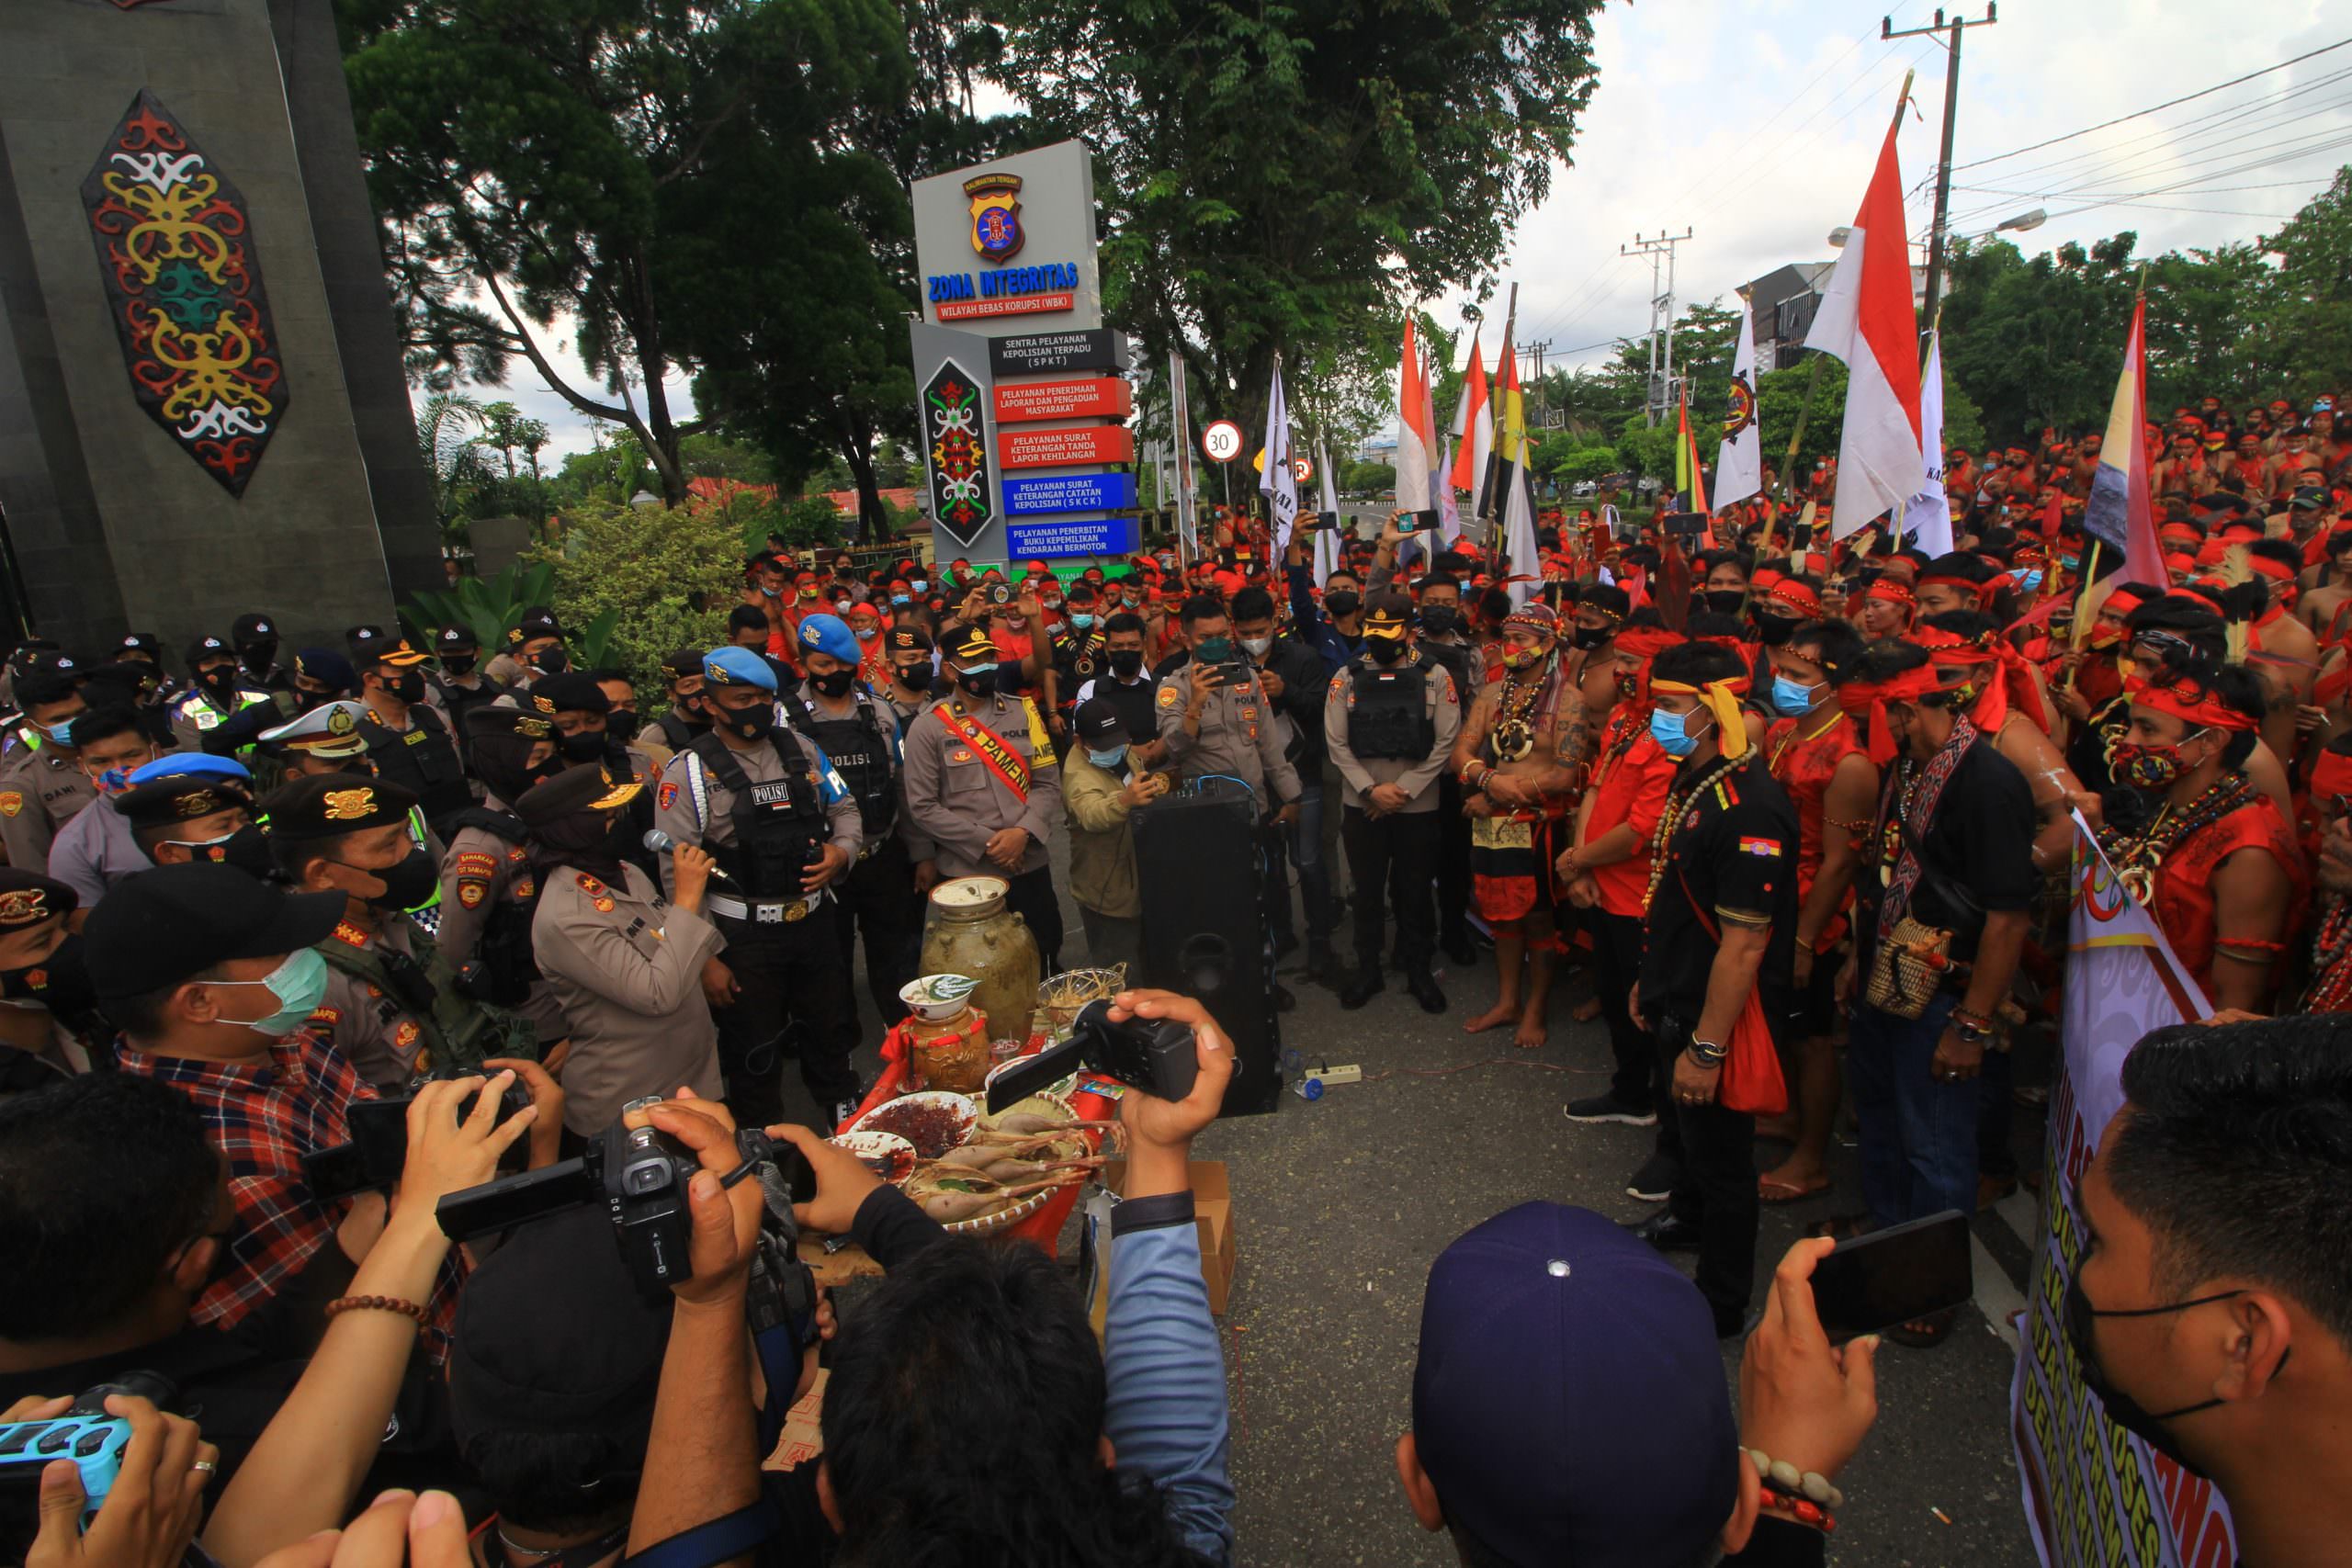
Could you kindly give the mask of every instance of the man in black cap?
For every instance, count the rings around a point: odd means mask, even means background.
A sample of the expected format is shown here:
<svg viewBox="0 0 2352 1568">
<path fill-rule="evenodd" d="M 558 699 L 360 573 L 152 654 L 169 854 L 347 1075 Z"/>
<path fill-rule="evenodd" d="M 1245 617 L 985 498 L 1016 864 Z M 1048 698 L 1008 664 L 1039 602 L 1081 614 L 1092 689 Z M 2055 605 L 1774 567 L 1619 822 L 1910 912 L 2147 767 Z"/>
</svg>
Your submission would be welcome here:
<svg viewBox="0 0 2352 1568">
<path fill-rule="evenodd" d="M 302 1175 L 302 1156 L 349 1142 L 346 1107 L 370 1092 L 343 1054 L 305 1028 L 324 995 L 327 968 L 313 948 L 334 930 L 344 907 L 341 894 L 288 895 L 231 866 L 199 863 L 159 868 L 128 878 L 91 911 L 84 931 L 89 975 L 101 1007 L 124 1032 L 116 1053 L 121 1070 L 168 1082 L 196 1104 L 227 1164 L 233 1210 L 225 1270 L 200 1292 L 190 1315 L 195 1323 L 229 1329 L 314 1265 L 347 1281 L 351 1265 L 333 1246 L 345 1213 L 316 1201 Z M 331 1279 L 321 1300 L 340 1292 Z"/>
<path fill-rule="evenodd" d="M 900 739 L 914 719 L 936 699 L 937 679 L 933 662 L 933 641 L 929 633 L 919 625 L 898 625 L 885 630 L 885 652 L 891 673 L 886 689 L 876 694 L 888 702 L 897 716 Z"/>
<path fill-rule="evenodd" d="M 491 664 L 486 672 L 514 693 L 526 692 L 541 674 L 563 672 L 571 668 L 563 629 L 551 609 L 544 605 L 526 608 L 518 625 L 507 632 L 507 648 Z"/>
<path fill-rule="evenodd" d="M 235 651 L 240 678 L 249 685 L 274 693 L 288 693 L 292 690 L 291 672 L 276 662 L 280 637 L 274 618 L 265 614 L 250 613 L 238 617 L 232 626 L 230 640 Z"/>
<path fill-rule="evenodd" d="M 344 899 L 342 915 L 317 945 L 331 973 L 314 1021 L 368 1081 L 387 1089 L 405 1085 L 415 1073 L 443 1066 L 475 1067 L 486 1059 L 530 1054 L 523 1030 L 510 1015 L 456 994 L 454 969 L 440 958 L 429 936 L 407 912 L 438 900 L 438 857 L 416 840 L 410 817 L 417 797 L 398 784 L 362 773 L 304 776 L 280 788 L 263 803 L 270 825 L 269 844 L 280 875 L 302 893 L 333 893 Z"/>
<path fill-rule="evenodd" d="M 80 904 L 78 895 L 66 884 L 17 866 L 0 866 L 0 1098 L 28 1091 L 90 1069 L 92 1040 L 107 1032 L 96 1014 L 80 938 L 68 931 L 69 919 Z"/>
<path fill-rule="evenodd" d="M 116 649 L 116 662 L 139 665 L 143 672 L 141 706 L 161 716 L 169 705 L 181 693 L 177 682 L 164 670 L 162 639 L 153 632 L 129 632 Z M 163 716 L 162 721 L 167 729 L 168 716 Z"/>
<path fill-rule="evenodd" d="M 227 840 L 250 821 L 254 801 L 245 782 L 206 772 L 169 775 L 136 785 L 110 801 L 113 808 L 130 825 L 134 841 L 149 863 L 164 865 L 199 861 L 220 862 L 225 858 Z"/>
<path fill-rule="evenodd" d="M 1070 838 L 1069 891 L 1080 909 L 1091 964 L 1100 967 L 1134 963 L 1140 954 L 1141 900 L 1133 843 L 1132 811 L 1167 790 L 1167 780 L 1139 766 L 1125 719 L 1110 703 L 1097 696 L 1080 704 L 1073 716 L 1073 743 L 1064 765 L 1063 791 Z"/>
<path fill-rule="evenodd" d="M 486 998 L 514 1010 L 535 1028 L 544 1066 L 560 1068 L 570 1031 L 567 1020 L 535 963 L 532 927 L 538 881 L 525 847 L 529 833 L 512 806 L 532 786 L 560 771 L 553 718 L 517 707 L 495 704 L 468 713 L 468 742 L 476 773 L 488 792 L 485 801 L 449 818 L 450 836 L 439 867 L 441 897 L 435 942 L 445 961 L 455 968 L 478 959 Z"/>
<path fill-rule="evenodd" d="M 566 767 L 608 766 L 622 776 L 636 776 L 638 761 L 627 750 L 628 736 L 614 733 L 609 727 L 610 700 L 600 682 L 588 671 L 566 671 L 539 676 L 526 692 L 515 699 L 520 707 L 551 719 L 554 728 L 558 757 Z"/>
<path fill-rule="evenodd" d="M 442 628 L 432 643 L 437 669 L 428 677 L 427 685 L 458 740 L 461 757 L 467 754 L 465 717 L 469 711 L 493 703 L 507 694 L 504 686 L 488 677 L 480 667 L 480 646 L 475 633 L 461 625 Z"/>
<path fill-rule="evenodd" d="M 709 717 L 703 706 L 702 650 L 696 647 L 675 650 L 662 659 L 661 670 L 669 706 L 665 712 L 643 726 L 635 739 L 639 747 L 660 750 L 660 766 L 666 766 L 669 756 L 684 749 L 709 728 Z"/>
<path fill-rule="evenodd" d="M 368 710 L 360 726 L 376 774 L 413 793 L 428 823 L 436 827 L 474 802 L 448 722 L 426 702 L 427 691 L 423 667 L 427 657 L 403 641 L 379 644 L 359 670 L 362 700 Z"/>
<path fill-rule="evenodd" d="M 97 796 L 96 786 L 78 764 L 73 734 L 74 723 L 87 711 L 76 670 L 47 669 L 23 674 L 15 681 L 16 697 L 24 717 L 17 744 L 0 763 L 0 845 L 5 845 L 8 863 L 23 869 L 43 870 L 58 830 Z"/>
<path fill-rule="evenodd" d="M 234 650 L 220 637 L 208 636 L 197 638 L 188 648 L 187 660 L 191 673 L 190 689 L 169 707 L 175 750 L 202 751 L 205 734 L 243 709 L 272 703 L 271 694 L 244 678 Z"/>
</svg>

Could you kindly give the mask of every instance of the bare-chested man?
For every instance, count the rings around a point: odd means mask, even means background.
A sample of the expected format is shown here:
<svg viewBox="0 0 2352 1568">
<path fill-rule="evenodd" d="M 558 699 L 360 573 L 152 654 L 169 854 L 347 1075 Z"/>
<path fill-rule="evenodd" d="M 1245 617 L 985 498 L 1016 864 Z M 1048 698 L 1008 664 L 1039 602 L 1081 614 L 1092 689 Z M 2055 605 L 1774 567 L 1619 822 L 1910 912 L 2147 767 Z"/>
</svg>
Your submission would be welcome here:
<svg viewBox="0 0 2352 1568">
<path fill-rule="evenodd" d="M 1495 1006 L 1464 1025 L 1474 1034 L 1516 1022 L 1515 1045 L 1531 1050 L 1544 1043 L 1553 960 L 1554 912 L 1558 900 L 1555 858 L 1566 846 L 1566 823 L 1593 749 L 1585 702 L 1560 657 L 1557 615 L 1549 606 L 1532 602 L 1510 614 L 1503 629 L 1503 680 L 1485 685 L 1463 727 L 1449 762 L 1464 788 L 1464 811 L 1472 819 L 1473 897 L 1496 942 L 1501 991 Z"/>
</svg>

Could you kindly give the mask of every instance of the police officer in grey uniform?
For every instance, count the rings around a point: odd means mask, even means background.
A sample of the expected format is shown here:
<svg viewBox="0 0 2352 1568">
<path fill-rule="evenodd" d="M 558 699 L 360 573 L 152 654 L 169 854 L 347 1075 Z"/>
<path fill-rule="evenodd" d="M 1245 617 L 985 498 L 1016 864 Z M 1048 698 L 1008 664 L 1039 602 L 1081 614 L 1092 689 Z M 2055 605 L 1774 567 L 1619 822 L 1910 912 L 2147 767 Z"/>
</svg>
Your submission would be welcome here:
<svg viewBox="0 0 2352 1568">
<path fill-rule="evenodd" d="M 202 751 L 204 734 L 247 707 L 274 703 L 272 694 L 246 679 L 230 645 L 219 637 L 208 636 L 197 638 L 189 647 L 187 657 L 191 673 L 189 690 L 167 707 L 175 750 Z"/>
<path fill-rule="evenodd" d="M 848 970 L 842 963 L 832 886 L 855 863 L 864 840 L 858 802 L 816 745 L 780 723 L 775 675 L 764 658 L 745 649 L 712 649 L 704 659 L 705 695 L 714 726 L 672 759 L 657 790 L 656 824 L 674 840 L 707 851 L 725 877 L 703 902 L 726 942 L 722 963 L 706 966 L 702 983 L 718 1016 L 719 1049 L 730 1106 L 744 1123 L 763 1125 L 779 1120 L 778 1051 L 787 1022 L 795 1023 L 803 1084 L 831 1124 L 848 1119 L 864 1093 L 843 1044 L 854 1014 Z M 663 857 L 664 889 L 674 889 L 674 863 Z"/>
<path fill-rule="evenodd" d="M 1399 592 L 1375 592 L 1366 611 L 1363 649 L 1330 681 L 1324 706 L 1325 737 L 1343 785 L 1342 834 L 1356 887 L 1355 923 L 1356 973 L 1340 991 L 1342 1008 L 1361 1008 L 1382 987 L 1383 892 L 1396 910 L 1397 958 L 1408 989 L 1427 1012 L 1442 1012 L 1448 1003 L 1430 970 L 1435 937 L 1432 896 L 1439 850 L 1439 784 L 1461 724 L 1460 698 L 1448 670 L 1412 646 L 1410 600 Z"/>
<path fill-rule="evenodd" d="M 44 872 L 57 831 L 98 796 L 97 785 L 81 768 L 73 746 L 72 725 L 86 710 L 75 670 L 55 667 L 20 675 L 15 682 L 17 699 L 24 715 L 20 741 L 0 764 L 0 839 L 11 865 L 31 872 Z"/>
<path fill-rule="evenodd" d="M 1058 970 L 1062 921 L 1046 845 L 1054 823 L 1063 816 L 1060 768 L 1045 725 L 1032 699 L 999 690 L 997 649 L 983 624 L 959 626 L 945 649 L 956 694 L 935 701 L 910 722 L 904 738 L 905 799 L 911 829 L 933 852 L 916 865 L 916 886 L 926 893 L 939 880 L 978 875 L 1005 878 L 1008 908 L 1022 917 L 1037 943 L 1046 974 Z"/>
<path fill-rule="evenodd" d="M 564 1010 L 536 964 L 532 933 L 539 886 L 527 852 L 528 829 L 511 804 L 557 771 L 554 722 L 544 716 L 504 705 L 473 707 L 466 716 L 468 750 L 490 795 L 481 805 L 456 813 L 448 821 L 451 835 L 439 864 L 441 900 L 436 940 L 446 959 L 456 965 L 478 961 L 484 993 L 493 1003 L 513 1008 L 535 1027 L 543 1064 L 554 1072 L 563 1066 L 570 1027 Z"/>
</svg>

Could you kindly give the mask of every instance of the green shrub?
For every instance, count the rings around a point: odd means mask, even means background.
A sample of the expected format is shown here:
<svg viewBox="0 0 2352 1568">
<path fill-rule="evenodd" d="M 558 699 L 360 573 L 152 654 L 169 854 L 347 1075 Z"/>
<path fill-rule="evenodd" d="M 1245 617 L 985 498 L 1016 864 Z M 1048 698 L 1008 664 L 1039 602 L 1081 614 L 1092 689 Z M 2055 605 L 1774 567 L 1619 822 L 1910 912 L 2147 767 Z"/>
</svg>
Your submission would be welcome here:
<svg viewBox="0 0 2352 1568">
<path fill-rule="evenodd" d="M 594 502 L 570 509 L 562 550 L 535 550 L 528 558 L 546 561 L 553 570 L 552 605 L 566 626 L 598 631 L 605 617 L 611 617 L 602 650 L 605 660 L 630 674 L 650 711 L 659 706 L 661 658 L 681 647 L 718 648 L 726 640 L 726 615 L 740 599 L 742 546 L 741 523 L 718 511 L 644 508 Z"/>
</svg>

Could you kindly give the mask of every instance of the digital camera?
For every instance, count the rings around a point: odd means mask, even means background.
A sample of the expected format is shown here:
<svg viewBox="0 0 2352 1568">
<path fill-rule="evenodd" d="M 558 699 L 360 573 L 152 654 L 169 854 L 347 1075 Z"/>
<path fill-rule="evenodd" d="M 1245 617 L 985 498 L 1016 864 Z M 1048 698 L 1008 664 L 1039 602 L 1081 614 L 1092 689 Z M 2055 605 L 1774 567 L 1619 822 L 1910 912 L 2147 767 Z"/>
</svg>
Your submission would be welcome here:
<svg viewBox="0 0 2352 1568">
<path fill-rule="evenodd" d="M 989 1110 L 992 1115 L 1081 1068 L 1172 1101 L 1188 1097 L 1199 1071 L 1194 1032 L 1191 1026 L 1175 1020 L 1133 1017 L 1122 1022 L 1110 1020 L 1111 1001 L 1100 998 L 1084 1006 L 1074 1018 L 1069 1038 L 1000 1073 L 988 1088 Z"/>
</svg>

